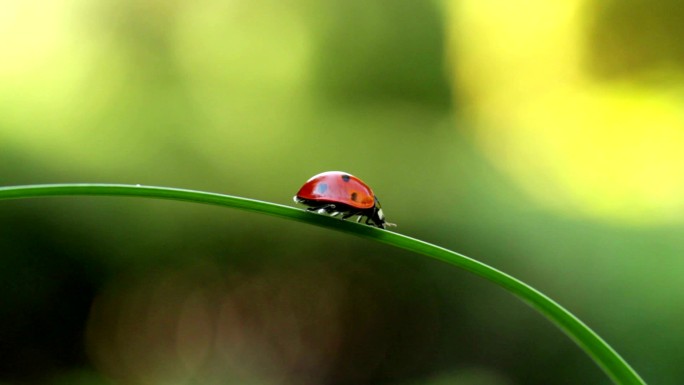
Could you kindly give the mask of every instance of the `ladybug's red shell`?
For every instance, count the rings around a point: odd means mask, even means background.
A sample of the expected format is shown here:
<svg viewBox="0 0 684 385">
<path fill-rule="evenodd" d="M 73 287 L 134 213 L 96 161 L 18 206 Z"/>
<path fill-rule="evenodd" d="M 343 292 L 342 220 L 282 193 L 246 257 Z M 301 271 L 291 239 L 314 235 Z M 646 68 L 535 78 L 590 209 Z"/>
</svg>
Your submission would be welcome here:
<svg viewBox="0 0 684 385">
<path fill-rule="evenodd" d="M 365 217 L 365 223 L 384 229 L 395 225 L 386 221 L 378 199 L 367 185 L 359 179 L 345 172 L 331 171 L 316 175 L 307 181 L 300 189 L 294 198 L 295 202 L 310 206 L 307 210 L 321 214 L 326 213 L 332 216 L 341 215 L 340 219 L 345 219 L 356 216 L 359 223 Z"/>
<path fill-rule="evenodd" d="M 358 178 L 344 172 L 334 171 L 330 171 L 316 175 L 307 181 L 301 188 L 295 196 L 308 201 L 338 203 L 343 204 L 360 209 L 369 209 L 374 207 L 376 203 L 376 199 L 371 188 Z"/>
</svg>

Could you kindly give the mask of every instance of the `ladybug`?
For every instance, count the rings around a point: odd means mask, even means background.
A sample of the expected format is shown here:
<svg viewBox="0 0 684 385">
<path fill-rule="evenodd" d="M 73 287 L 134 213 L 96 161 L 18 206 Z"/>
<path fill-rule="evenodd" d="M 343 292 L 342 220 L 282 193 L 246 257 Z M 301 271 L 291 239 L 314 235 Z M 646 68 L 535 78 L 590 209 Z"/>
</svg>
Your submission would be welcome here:
<svg viewBox="0 0 684 385">
<path fill-rule="evenodd" d="M 380 203 L 370 187 L 358 178 L 348 173 L 339 171 L 327 171 L 314 176 L 305 183 L 294 197 L 295 202 L 310 206 L 307 210 L 317 212 L 321 214 L 326 213 L 332 216 L 342 215 L 341 219 L 346 219 L 358 215 L 357 222 L 360 222 L 362 218 L 366 218 L 365 224 L 376 226 L 383 229 L 390 226 L 396 225 L 386 222 Z"/>
</svg>

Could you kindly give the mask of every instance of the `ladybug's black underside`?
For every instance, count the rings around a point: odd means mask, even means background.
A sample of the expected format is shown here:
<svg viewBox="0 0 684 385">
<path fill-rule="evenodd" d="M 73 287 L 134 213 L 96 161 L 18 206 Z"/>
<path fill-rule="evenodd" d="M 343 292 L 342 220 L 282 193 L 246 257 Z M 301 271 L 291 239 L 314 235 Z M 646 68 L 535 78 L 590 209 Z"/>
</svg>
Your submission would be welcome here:
<svg viewBox="0 0 684 385">
<path fill-rule="evenodd" d="M 295 197 L 296 202 L 309 206 L 308 211 L 323 212 L 333 216 L 342 214 L 341 219 L 346 219 L 356 215 L 360 216 L 357 221 L 358 223 L 362 217 L 366 218 L 365 224 L 372 225 L 384 229 L 385 227 L 385 220 L 379 216 L 380 209 L 376 206 L 366 209 L 361 209 L 347 205 L 342 203 L 316 200 L 310 200 L 299 197 Z"/>
</svg>

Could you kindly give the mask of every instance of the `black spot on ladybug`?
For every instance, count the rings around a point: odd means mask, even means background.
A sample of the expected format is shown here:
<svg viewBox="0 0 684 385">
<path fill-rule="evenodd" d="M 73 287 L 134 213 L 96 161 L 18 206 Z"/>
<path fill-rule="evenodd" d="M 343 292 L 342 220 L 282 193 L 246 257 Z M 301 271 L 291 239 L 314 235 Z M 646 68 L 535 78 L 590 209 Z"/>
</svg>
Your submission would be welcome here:
<svg viewBox="0 0 684 385">
<path fill-rule="evenodd" d="M 325 193 L 326 190 L 327 192 L 328 186 L 326 183 L 321 183 L 316 186 L 315 191 L 317 194 L 321 194 Z"/>
<path fill-rule="evenodd" d="M 357 199 L 357 194 L 356 192 L 352 192 L 351 196 L 351 200 L 354 201 L 358 200 Z"/>
<path fill-rule="evenodd" d="M 350 175 L 345 174 L 344 173 L 341 177 L 344 182 L 349 182 L 350 178 Z"/>
</svg>

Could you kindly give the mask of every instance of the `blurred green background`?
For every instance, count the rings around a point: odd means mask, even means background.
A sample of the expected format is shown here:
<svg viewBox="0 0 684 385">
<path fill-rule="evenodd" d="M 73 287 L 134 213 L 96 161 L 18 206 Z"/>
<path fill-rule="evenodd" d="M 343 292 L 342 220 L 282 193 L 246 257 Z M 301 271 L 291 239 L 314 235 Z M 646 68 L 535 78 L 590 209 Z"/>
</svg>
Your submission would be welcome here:
<svg viewBox="0 0 684 385">
<path fill-rule="evenodd" d="M 284 0 L 243 1 L 79 0 L 20 1 L 0 0 L 0 185 L 70 182 L 139 183 L 219 192 L 286 204 L 308 177 L 326 170 L 345 170 L 372 185 L 396 231 L 459 251 L 520 278 L 560 302 L 598 332 L 651 384 L 684 384 L 684 239 L 684 44 L 684 9 L 677 1 L 540 1 Z M 231 210 L 166 201 L 93 197 L 0 202 L 0 384 L 533 384 L 609 384 L 608 377 L 577 347 L 545 319 L 501 289 L 458 269 L 380 244 L 297 223 Z"/>
</svg>

